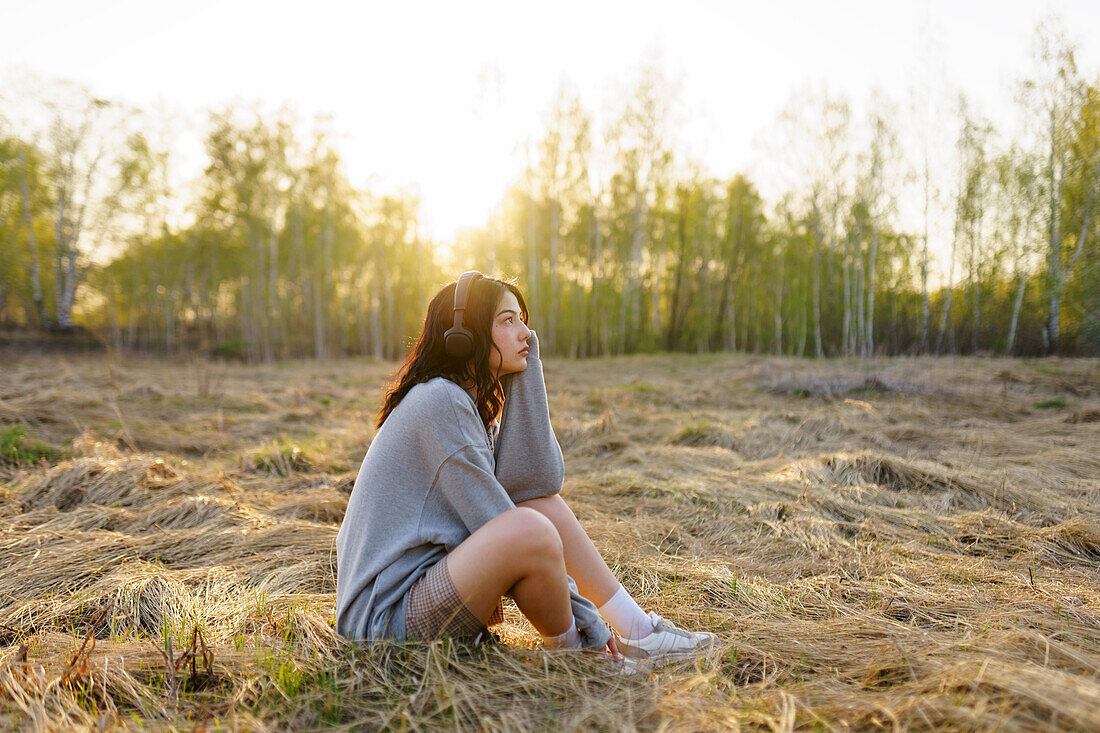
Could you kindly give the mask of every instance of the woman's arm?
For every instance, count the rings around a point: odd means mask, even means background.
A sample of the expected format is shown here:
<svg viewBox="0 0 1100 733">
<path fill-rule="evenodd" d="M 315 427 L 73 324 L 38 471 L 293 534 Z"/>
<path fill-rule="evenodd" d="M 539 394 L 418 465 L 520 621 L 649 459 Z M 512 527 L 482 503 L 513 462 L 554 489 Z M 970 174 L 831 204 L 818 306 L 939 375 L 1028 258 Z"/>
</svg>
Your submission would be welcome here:
<svg viewBox="0 0 1100 733">
<path fill-rule="evenodd" d="M 502 381 L 506 396 L 501 419 L 501 426 L 495 449 L 496 461 L 495 475 L 515 503 L 559 493 L 564 479 L 564 464 L 561 450 L 551 425 L 537 335 L 531 332 L 526 370 L 505 377 Z"/>
</svg>

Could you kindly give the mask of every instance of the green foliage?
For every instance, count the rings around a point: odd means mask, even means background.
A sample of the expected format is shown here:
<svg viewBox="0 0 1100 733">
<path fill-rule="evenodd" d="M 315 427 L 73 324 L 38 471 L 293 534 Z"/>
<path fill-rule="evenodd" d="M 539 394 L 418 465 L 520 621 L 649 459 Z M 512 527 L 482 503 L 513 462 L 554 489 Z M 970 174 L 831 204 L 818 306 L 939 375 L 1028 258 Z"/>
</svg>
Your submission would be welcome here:
<svg viewBox="0 0 1100 733">
<path fill-rule="evenodd" d="M 1067 399 L 1063 394 L 1055 397 L 1036 401 L 1033 405 L 1034 408 L 1040 409 L 1063 408 L 1067 406 Z"/>
<path fill-rule="evenodd" d="M 451 261 L 518 278 L 547 353 L 579 357 L 661 351 L 740 351 L 798 356 L 872 356 L 881 352 L 1100 353 L 1100 193 L 1100 81 L 1083 78 L 1063 37 L 1046 37 L 1045 75 L 1028 80 L 1025 114 L 1051 120 L 1049 150 L 1035 151 L 1015 140 L 1002 144 L 994 127 L 961 100 L 950 131 L 942 131 L 958 169 L 927 224 L 950 250 L 947 266 L 927 279 L 947 283 L 924 295 L 922 259 L 928 232 L 904 225 L 902 198 L 914 195 L 898 100 L 875 95 L 860 114 L 845 96 L 799 95 L 777 122 L 776 166 L 799 171 L 788 187 L 767 201 L 747 174 L 718 179 L 679 154 L 675 131 L 676 85 L 655 65 L 640 69 L 598 140 L 592 114 L 570 87 L 561 88 L 521 178 L 507 188 L 483 228 L 466 230 L 446 246 Z M 263 362 L 287 357 L 362 354 L 381 359 L 400 359 L 417 332 L 432 293 L 455 275 L 439 263 L 440 244 L 423 236 L 416 193 L 364 191 L 350 184 L 328 123 L 302 121 L 290 109 L 229 107 L 211 115 L 205 130 L 206 169 L 194 183 L 197 201 L 169 188 L 170 155 L 152 137 L 130 130 L 109 145 L 111 165 L 94 171 L 104 193 L 95 221 L 127 218 L 131 235 L 111 262 L 89 270 L 75 312 L 117 347 Z M 59 192 L 70 182 L 56 162 L 58 151 L 11 135 L 0 139 L 0 324 L 49 325 L 58 320 L 57 278 L 81 252 L 54 227 Z"/>
<path fill-rule="evenodd" d="M 238 339 L 218 344 L 211 349 L 211 355 L 219 358 L 235 360 L 246 360 L 248 352 L 248 342 L 242 339 Z"/>
</svg>

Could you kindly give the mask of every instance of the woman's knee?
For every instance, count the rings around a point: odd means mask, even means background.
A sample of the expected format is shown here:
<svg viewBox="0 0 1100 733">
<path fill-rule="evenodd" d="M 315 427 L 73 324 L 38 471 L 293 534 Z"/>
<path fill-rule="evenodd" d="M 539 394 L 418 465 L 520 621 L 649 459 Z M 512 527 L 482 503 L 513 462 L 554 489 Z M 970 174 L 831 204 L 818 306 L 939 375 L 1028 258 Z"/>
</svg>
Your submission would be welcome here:
<svg viewBox="0 0 1100 733">
<path fill-rule="evenodd" d="M 519 507 L 508 512 L 503 516 L 507 519 L 510 550 L 520 554 L 559 559 L 563 556 L 563 546 L 561 538 L 553 523 L 542 514 L 531 508 Z"/>
</svg>

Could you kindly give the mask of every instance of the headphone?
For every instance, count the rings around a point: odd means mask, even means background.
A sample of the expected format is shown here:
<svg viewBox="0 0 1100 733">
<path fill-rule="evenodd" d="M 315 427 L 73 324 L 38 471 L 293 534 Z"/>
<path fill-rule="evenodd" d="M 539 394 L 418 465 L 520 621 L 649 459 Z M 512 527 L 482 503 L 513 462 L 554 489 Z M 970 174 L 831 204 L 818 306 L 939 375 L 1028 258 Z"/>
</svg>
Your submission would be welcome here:
<svg viewBox="0 0 1100 733">
<path fill-rule="evenodd" d="M 452 358 L 465 360 L 470 357 L 473 351 L 474 339 L 472 332 L 462 324 L 470 290 L 474 281 L 485 276 L 480 271 L 467 271 L 460 276 L 456 284 L 455 290 L 453 326 L 444 333 L 444 344 L 446 353 Z"/>
</svg>

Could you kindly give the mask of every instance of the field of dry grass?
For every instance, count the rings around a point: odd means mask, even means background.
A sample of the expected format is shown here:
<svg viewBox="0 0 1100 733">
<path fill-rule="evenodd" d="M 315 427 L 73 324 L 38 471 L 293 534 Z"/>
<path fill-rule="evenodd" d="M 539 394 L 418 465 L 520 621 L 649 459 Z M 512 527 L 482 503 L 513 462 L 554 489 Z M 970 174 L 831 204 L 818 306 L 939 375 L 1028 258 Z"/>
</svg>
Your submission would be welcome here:
<svg viewBox="0 0 1100 733">
<path fill-rule="evenodd" d="M 356 646 L 333 633 L 335 537 L 390 364 L 363 361 L 301 362 L 261 367 L 193 362 L 30 357 L 5 359 L 0 382 L 0 727 L 103 730 L 146 726 L 180 730 L 326 728 L 545 730 L 549 729 L 1100 730 L 1100 364 L 1086 360 L 913 359 L 815 362 L 762 357 L 673 355 L 546 364 L 554 423 L 567 460 L 565 495 L 628 589 L 643 603 L 685 626 L 712 629 L 723 641 L 714 658 L 630 677 L 612 676 L 596 657 L 535 652 L 535 633 L 511 606 L 498 643 L 472 648 L 458 644 Z"/>
</svg>

